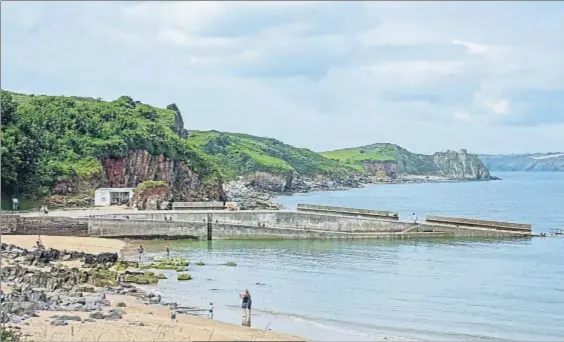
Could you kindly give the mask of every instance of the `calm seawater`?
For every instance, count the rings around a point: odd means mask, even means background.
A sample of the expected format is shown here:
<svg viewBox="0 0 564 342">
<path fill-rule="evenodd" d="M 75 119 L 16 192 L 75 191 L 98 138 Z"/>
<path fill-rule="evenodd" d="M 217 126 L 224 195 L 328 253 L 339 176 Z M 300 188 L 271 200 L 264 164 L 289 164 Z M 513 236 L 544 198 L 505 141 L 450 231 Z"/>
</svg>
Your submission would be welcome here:
<svg viewBox="0 0 564 342">
<path fill-rule="evenodd" d="M 240 322 L 238 293 L 248 287 L 253 299 L 253 327 L 291 333 L 315 340 L 349 340 L 364 341 L 396 337 L 439 340 L 513 340 L 558 341 L 564 338 L 564 238 L 548 238 L 526 239 L 473 239 L 317 241 L 220 241 L 204 242 L 172 241 L 173 255 L 185 257 L 194 262 L 202 259 L 207 266 L 189 266 L 194 279 L 188 282 L 176 282 L 175 272 L 164 271 L 171 277 L 152 289 L 162 294 L 164 300 L 206 308 L 210 301 L 216 305 L 216 319 L 234 323 Z M 422 219 L 427 213 L 532 223 L 535 231 L 540 232 L 553 228 L 564 228 L 564 173 L 497 173 L 503 181 L 480 182 L 374 185 L 365 188 L 342 191 L 313 193 L 279 198 L 279 202 L 290 208 L 299 203 L 321 204 L 398 211 L 406 219 L 415 211 Z M 146 245 L 149 256 L 163 255 L 164 243 L 155 241 Z M 221 266 L 226 261 L 237 261 L 237 267 Z"/>
</svg>

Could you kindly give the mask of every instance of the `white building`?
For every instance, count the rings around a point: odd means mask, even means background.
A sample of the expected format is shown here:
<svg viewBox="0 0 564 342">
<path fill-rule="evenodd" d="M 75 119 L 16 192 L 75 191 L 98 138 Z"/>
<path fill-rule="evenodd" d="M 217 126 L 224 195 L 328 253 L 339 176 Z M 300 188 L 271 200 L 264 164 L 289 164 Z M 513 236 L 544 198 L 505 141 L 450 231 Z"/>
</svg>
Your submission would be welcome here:
<svg viewBox="0 0 564 342">
<path fill-rule="evenodd" d="M 130 201 L 133 195 L 133 188 L 100 188 L 95 191 L 95 200 L 94 202 L 95 206 L 105 206 L 126 204 Z"/>
</svg>

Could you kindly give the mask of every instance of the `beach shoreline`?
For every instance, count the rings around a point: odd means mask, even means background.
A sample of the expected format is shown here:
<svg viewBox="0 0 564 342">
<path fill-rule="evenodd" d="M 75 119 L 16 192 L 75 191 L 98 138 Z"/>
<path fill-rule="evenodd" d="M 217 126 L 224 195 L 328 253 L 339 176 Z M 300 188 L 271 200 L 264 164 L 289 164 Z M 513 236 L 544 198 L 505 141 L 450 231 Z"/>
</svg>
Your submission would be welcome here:
<svg viewBox="0 0 564 342">
<path fill-rule="evenodd" d="M 107 293 L 104 297 L 110 302 L 110 308 L 123 311 L 123 318 L 118 320 L 88 319 L 90 312 L 38 310 L 36 317 L 30 317 L 21 324 L 5 324 L 19 330 L 28 341 L 151 341 L 157 340 L 198 341 L 250 340 L 255 341 L 305 341 L 305 339 L 294 335 L 245 327 L 190 315 L 179 314 L 176 322 L 170 319 L 170 309 L 163 305 L 144 302 L 139 295 L 128 294 L 124 295 Z M 99 238 L 59 236 L 41 236 L 46 247 L 62 250 L 71 250 L 91 254 L 119 252 L 120 256 L 130 246 L 125 241 Z M 28 249 L 34 246 L 37 237 L 33 235 L 2 235 L 2 243 L 14 245 Z M 54 325 L 54 319 L 61 315 L 79 317 L 79 319 L 66 321 L 65 325 Z M 70 267 L 78 267 L 78 260 L 57 262 Z M 2 289 L 8 294 L 14 286 L 2 280 Z M 101 289 L 96 289 L 95 294 L 102 293 Z M 4 268 L 9 260 L 3 259 Z"/>
</svg>

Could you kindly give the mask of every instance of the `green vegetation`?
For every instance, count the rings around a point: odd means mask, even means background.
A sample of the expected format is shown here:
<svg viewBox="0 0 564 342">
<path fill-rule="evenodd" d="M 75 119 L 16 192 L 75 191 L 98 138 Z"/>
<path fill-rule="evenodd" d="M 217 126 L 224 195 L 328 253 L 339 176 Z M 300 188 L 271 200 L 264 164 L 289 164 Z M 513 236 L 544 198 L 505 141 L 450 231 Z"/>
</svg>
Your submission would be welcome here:
<svg viewBox="0 0 564 342">
<path fill-rule="evenodd" d="M 146 190 L 151 188 L 163 186 L 167 186 L 167 182 L 163 181 L 145 181 L 147 182 L 140 183 L 134 190 L 134 192 L 142 192 Z"/>
<path fill-rule="evenodd" d="M 437 171 L 432 155 L 426 155 L 416 154 L 394 144 L 386 143 L 379 143 L 365 146 L 325 152 L 320 153 L 326 157 L 341 162 L 359 171 L 364 172 L 368 171 L 368 165 L 379 164 L 383 166 L 387 165 L 396 164 L 398 172 L 410 174 L 429 174 Z M 382 172 L 385 170 L 377 170 L 376 173 Z"/>
<path fill-rule="evenodd" d="M 134 261 L 121 260 L 117 260 L 119 261 L 115 264 L 115 269 L 118 271 L 123 271 L 129 268 L 139 268 L 139 263 Z"/>
<path fill-rule="evenodd" d="M 22 341 L 22 335 L 21 331 L 13 327 L 5 326 L 3 323 L 0 327 L 0 341 L 11 342 L 18 342 Z"/>
<path fill-rule="evenodd" d="M 303 176 L 321 175 L 334 179 L 351 177 L 361 172 L 388 173 L 388 165 L 394 164 L 398 172 L 416 174 L 425 174 L 450 171 L 461 166 L 453 159 L 436 166 L 434 156 L 414 154 L 393 144 L 377 144 L 361 147 L 325 152 L 320 154 L 304 148 L 297 148 L 273 139 L 235 133 L 225 133 L 214 131 L 192 131 L 188 139 L 181 123 L 181 117 L 175 104 L 170 104 L 166 109 L 151 107 L 125 95 L 113 101 L 82 97 L 28 95 L 1 91 L 1 163 L 2 209 L 11 210 L 11 197 L 19 197 L 21 210 L 37 208 L 45 197 L 51 195 L 54 185 L 61 181 L 69 181 L 73 192 L 70 196 L 92 196 L 93 188 L 103 185 L 105 158 L 120 158 L 126 156 L 130 150 L 144 150 L 154 155 L 162 155 L 178 162 L 184 162 L 194 172 L 198 174 L 204 185 L 218 185 L 220 180 L 228 181 L 255 171 L 275 173 L 296 173 Z M 148 181 L 138 185 L 136 192 L 169 184 L 161 181 Z M 183 265 L 160 264 L 173 269 Z M 68 189 L 65 182 L 60 188 Z"/>
<path fill-rule="evenodd" d="M 253 136 L 245 134 L 210 131 L 190 131 L 189 145 L 195 150 L 208 156 L 218 167 L 226 180 L 230 180 L 253 171 L 278 172 L 295 172 L 301 175 L 310 176 L 316 174 L 331 176 L 338 176 L 352 174 L 354 170 L 336 161 L 328 159 L 308 149 L 294 147 L 283 143 L 275 139 Z"/>
<path fill-rule="evenodd" d="M 190 280 L 192 279 L 191 275 L 187 273 L 180 273 L 182 274 L 178 274 L 177 279 L 177 280 L 181 281 L 185 281 Z"/>
<path fill-rule="evenodd" d="M 195 264 L 198 266 L 205 266 L 205 263 L 203 261 L 199 261 Z"/>
<path fill-rule="evenodd" d="M 321 153 L 324 157 L 341 162 L 359 171 L 364 171 L 364 162 L 368 161 L 387 162 L 396 161 L 397 159 L 399 147 L 392 144 L 375 144 L 361 147 L 343 149 Z"/>
<path fill-rule="evenodd" d="M 326 157 L 343 163 L 358 170 L 369 174 L 394 176 L 400 173 L 416 175 L 441 175 L 463 179 L 491 179 L 489 172 L 475 154 L 469 154 L 464 150 L 457 152 L 453 151 L 439 152 L 432 155 L 415 154 L 397 145 L 386 143 L 377 144 L 320 153 Z"/>
<path fill-rule="evenodd" d="M 234 262 L 227 262 L 223 264 L 225 266 L 229 266 L 234 267 L 238 265 Z"/>
<path fill-rule="evenodd" d="M 116 272 L 99 267 L 90 270 L 90 275 L 87 281 L 92 285 L 97 287 L 116 286 L 118 283 L 117 278 L 117 274 Z"/>
<path fill-rule="evenodd" d="M 154 263 L 141 265 L 140 268 L 145 269 L 152 269 L 169 270 L 173 270 L 182 269 L 183 272 L 190 262 L 182 258 L 156 258 Z"/>
<path fill-rule="evenodd" d="M 183 161 L 207 181 L 214 181 L 218 178 L 217 169 L 211 160 L 200 150 L 195 148 L 178 132 L 184 129 L 176 126 L 178 112 L 175 105 L 170 105 L 165 109 L 156 108 L 123 96 L 114 101 L 109 102 L 93 98 L 18 94 L 6 91 L 1 91 L 1 134 L 2 170 L 1 181 L 3 198 L 7 199 L 13 196 L 32 199 L 40 198 L 49 194 L 54 184 L 58 181 L 100 177 L 102 172 L 101 160 L 107 157 L 124 157 L 130 149 L 143 149 L 154 155 L 163 155 L 174 160 Z"/>
<path fill-rule="evenodd" d="M 145 272 L 141 274 L 126 274 L 124 278 L 125 283 L 126 282 L 138 284 L 153 284 L 157 283 L 160 278 L 159 276 L 155 275 L 155 273 L 151 272 Z"/>
<path fill-rule="evenodd" d="M 41 204 L 37 201 L 29 199 L 19 199 L 19 210 L 25 211 L 30 210 L 37 209 L 41 207 Z M 10 199 L 2 199 L 1 202 L 1 209 L 9 211 L 12 210 L 12 200 Z"/>
</svg>

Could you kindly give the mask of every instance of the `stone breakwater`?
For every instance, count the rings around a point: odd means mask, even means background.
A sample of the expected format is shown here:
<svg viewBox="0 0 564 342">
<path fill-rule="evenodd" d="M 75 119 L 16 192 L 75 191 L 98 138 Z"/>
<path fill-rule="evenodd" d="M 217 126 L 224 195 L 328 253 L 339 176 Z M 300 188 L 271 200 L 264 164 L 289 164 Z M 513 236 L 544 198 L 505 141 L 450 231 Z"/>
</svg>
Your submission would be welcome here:
<svg viewBox="0 0 564 342">
<path fill-rule="evenodd" d="M 135 263 L 118 260 L 118 253 L 89 254 L 71 251 L 60 251 L 55 249 L 41 250 L 29 250 L 13 245 L 2 243 L 0 247 L 0 256 L 2 260 L 2 268 L 0 272 L 4 291 L 8 285 L 10 290 L 4 295 L 1 308 L 0 322 L 18 326 L 26 323 L 30 317 L 37 317 L 37 311 L 69 312 L 69 314 L 51 316 L 49 324 L 57 326 L 68 325 L 70 321 L 79 321 L 83 323 L 94 322 L 98 320 L 119 320 L 126 312 L 119 307 L 126 307 L 124 302 L 111 303 L 106 298 L 106 294 L 131 295 L 148 304 L 158 304 L 177 308 L 177 313 L 198 314 L 199 308 L 178 307 L 176 303 L 162 303 L 160 296 L 138 290 L 132 283 L 147 283 L 146 279 L 156 279 L 151 272 L 137 272 L 128 270 L 128 266 L 140 266 Z M 82 267 L 72 267 L 63 265 L 68 261 L 83 261 Z M 86 320 L 72 313 L 86 312 L 90 313 Z M 144 325 L 141 322 L 129 324 Z"/>
</svg>

